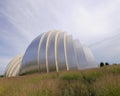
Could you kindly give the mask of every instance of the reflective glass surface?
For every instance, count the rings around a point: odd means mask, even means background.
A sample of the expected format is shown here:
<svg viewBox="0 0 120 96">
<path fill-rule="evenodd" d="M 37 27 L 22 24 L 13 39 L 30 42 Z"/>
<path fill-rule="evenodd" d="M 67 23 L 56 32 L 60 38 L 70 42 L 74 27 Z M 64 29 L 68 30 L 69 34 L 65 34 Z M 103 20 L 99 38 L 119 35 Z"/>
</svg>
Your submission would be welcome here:
<svg viewBox="0 0 120 96">
<path fill-rule="evenodd" d="M 58 50 L 57 48 L 58 52 L 58 66 L 59 70 L 66 70 L 67 69 L 66 64 L 65 56 L 64 45 L 64 33 L 60 33 L 58 39 L 58 48 L 57 46 Z"/>
<path fill-rule="evenodd" d="M 40 53 L 38 53 L 40 57 L 38 57 L 40 60 L 40 72 L 47 72 L 46 63 L 46 44 L 49 33 L 50 32 L 46 33 L 42 41 L 40 48 Z"/>
<path fill-rule="evenodd" d="M 55 57 L 55 40 L 56 32 L 53 32 L 50 38 L 49 44 L 48 47 L 48 65 L 49 71 L 56 71 Z"/>
<path fill-rule="evenodd" d="M 67 48 L 67 56 L 69 69 L 77 69 L 76 55 L 74 50 L 72 36 L 71 35 L 69 36 L 67 36 L 67 42 L 66 40 Z"/>
<path fill-rule="evenodd" d="M 38 48 L 40 40 L 40 39 L 42 35 L 39 36 L 35 39 L 34 39 L 30 45 L 28 47 L 23 58 L 20 71 L 22 72 L 20 73 L 23 73 L 33 71 L 39 71 L 38 62 L 37 64 L 38 52 Z"/>
</svg>

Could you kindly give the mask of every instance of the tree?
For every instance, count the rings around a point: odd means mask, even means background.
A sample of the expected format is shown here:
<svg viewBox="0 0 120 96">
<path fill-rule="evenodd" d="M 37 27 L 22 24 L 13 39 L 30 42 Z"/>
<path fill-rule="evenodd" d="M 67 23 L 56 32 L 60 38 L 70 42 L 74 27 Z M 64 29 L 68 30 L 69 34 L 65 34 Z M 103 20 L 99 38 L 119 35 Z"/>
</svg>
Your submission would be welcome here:
<svg viewBox="0 0 120 96">
<path fill-rule="evenodd" d="M 104 65 L 104 63 L 102 61 L 100 64 L 100 67 L 103 67 Z"/>
<path fill-rule="evenodd" d="M 5 77 L 2 75 L 0 75 L 0 78 Z"/>
<path fill-rule="evenodd" d="M 105 64 L 106 66 L 110 64 L 108 63 L 107 61 Z"/>
</svg>

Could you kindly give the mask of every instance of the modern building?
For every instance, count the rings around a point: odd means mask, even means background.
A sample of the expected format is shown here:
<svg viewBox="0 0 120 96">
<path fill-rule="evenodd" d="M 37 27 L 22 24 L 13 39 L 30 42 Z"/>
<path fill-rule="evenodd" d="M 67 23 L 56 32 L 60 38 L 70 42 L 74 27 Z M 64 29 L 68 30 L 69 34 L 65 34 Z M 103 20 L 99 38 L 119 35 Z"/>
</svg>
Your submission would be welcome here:
<svg viewBox="0 0 120 96">
<path fill-rule="evenodd" d="M 9 77 L 11 76 L 15 76 L 19 74 L 24 74 L 36 72 L 50 72 L 54 71 L 58 72 L 64 70 L 73 70 L 97 67 L 97 65 L 94 58 L 92 53 L 89 48 L 83 45 L 78 41 L 80 40 L 73 40 L 72 36 L 67 34 L 66 32 L 54 31 L 48 31 L 50 32 L 43 33 L 33 40 L 29 46 L 28 47 L 23 57 L 21 54 L 19 58 L 19 56 L 14 59 L 9 63 L 5 73 L 5 76 Z"/>
</svg>

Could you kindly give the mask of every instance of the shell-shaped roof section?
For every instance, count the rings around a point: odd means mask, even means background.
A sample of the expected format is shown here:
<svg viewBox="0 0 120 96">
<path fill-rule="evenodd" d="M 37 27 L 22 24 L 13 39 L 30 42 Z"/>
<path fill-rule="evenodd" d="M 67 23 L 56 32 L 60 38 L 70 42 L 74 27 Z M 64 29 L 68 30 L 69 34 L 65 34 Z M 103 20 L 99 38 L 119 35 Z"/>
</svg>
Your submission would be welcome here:
<svg viewBox="0 0 120 96">
<path fill-rule="evenodd" d="M 21 63 L 23 56 L 23 54 L 19 54 L 19 55 L 12 59 L 7 66 L 5 71 L 5 75 L 6 77 L 10 77 L 19 75 L 19 72 Z"/>
</svg>

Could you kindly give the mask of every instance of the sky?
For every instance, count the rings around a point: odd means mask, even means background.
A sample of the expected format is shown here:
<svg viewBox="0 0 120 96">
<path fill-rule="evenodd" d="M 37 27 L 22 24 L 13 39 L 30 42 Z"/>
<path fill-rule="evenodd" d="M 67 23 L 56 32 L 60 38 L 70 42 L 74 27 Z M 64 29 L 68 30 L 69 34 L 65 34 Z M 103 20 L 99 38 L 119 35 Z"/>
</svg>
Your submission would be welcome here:
<svg viewBox="0 0 120 96">
<path fill-rule="evenodd" d="M 69 34 L 72 34 L 74 39 L 79 39 L 81 43 L 89 47 L 93 53 L 97 63 L 102 62 L 116 63 L 120 63 L 120 0 L 0 0 L 0 74 L 3 74 L 7 65 L 10 61 L 12 59 L 19 54 L 24 53 L 26 49 L 32 40 L 40 34 L 44 32 L 48 32 L 50 30 L 60 30 L 65 31 Z"/>
</svg>

